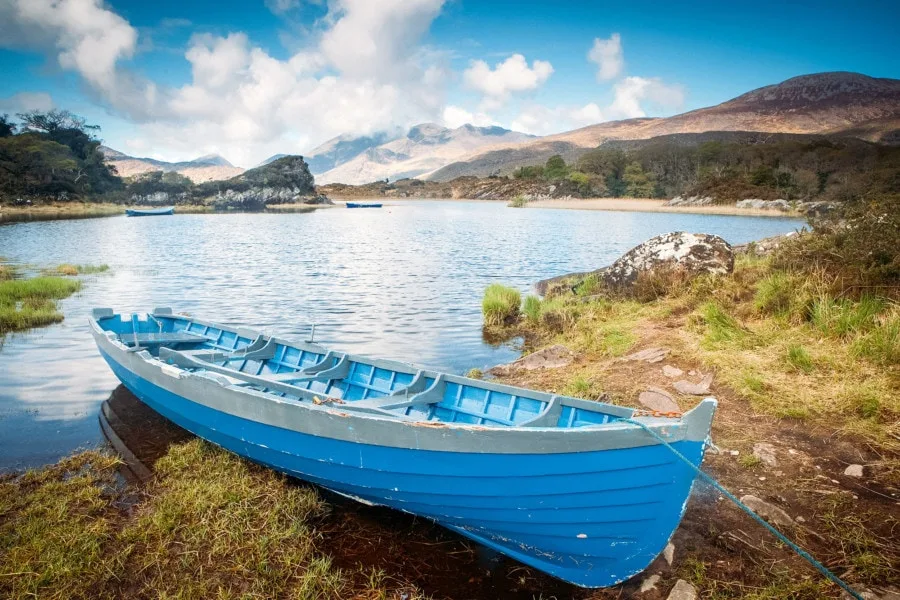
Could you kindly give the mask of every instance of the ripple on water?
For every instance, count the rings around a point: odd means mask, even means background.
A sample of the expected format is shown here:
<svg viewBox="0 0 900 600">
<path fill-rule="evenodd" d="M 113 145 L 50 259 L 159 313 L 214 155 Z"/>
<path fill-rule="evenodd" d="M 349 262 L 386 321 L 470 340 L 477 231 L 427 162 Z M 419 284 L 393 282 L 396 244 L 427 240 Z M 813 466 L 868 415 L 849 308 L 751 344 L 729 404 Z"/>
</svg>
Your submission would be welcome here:
<svg viewBox="0 0 900 600">
<path fill-rule="evenodd" d="M 679 214 L 507 209 L 502 203 L 406 202 L 377 211 L 326 210 L 303 214 L 180 215 L 148 219 L 113 218 L 14 223 L 0 226 L 0 255 L 12 261 L 42 265 L 77 263 L 110 264 L 111 273 L 88 278 L 82 292 L 60 303 L 67 319 L 61 324 L 6 339 L 0 355 L 0 470 L 51 462 L 75 449 L 103 441 L 97 421 L 98 408 L 118 383 L 97 353 L 85 322 L 91 307 L 108 305 L 120 310 L 143 310 L 164 305 L 231 324 L 246 324 L 292 339 L 306 339 L 311 321 L 317 323 L 316 340 L 342 350 L 401 360 L 457 373 L 509 361 L 517 355 L 513 347 L 485 344 L 481 333 L 480 304 L 483 288 L 496 280 L 527 291 L 535 281 L 566 272 L 586 270 L 608 264 L 626 250 L 652 236 L 677 230 L 709 232 L 737 244 L 796 229 L 802 222 L 792 219 Z"/>
</svg>

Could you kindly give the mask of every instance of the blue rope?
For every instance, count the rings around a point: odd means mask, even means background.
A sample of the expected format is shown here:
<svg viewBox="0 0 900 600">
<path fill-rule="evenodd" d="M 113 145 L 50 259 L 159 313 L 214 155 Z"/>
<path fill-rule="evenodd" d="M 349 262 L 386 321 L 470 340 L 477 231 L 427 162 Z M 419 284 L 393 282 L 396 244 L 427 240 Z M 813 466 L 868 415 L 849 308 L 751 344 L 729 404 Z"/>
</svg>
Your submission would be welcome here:
<svg viewBox="0 0 900 600">
<path fill-rule="evenodd" d="M 665 446 L 677 457 L 686 464 L 702 478 L 730 500 L 737 506 L 808 562 L 829 580 L 836 584 L 857 600 L 865 600 L 862 596 L 803 549 L 763 519 L 724 487 L 716 480 L 701 469 L 677 450 L 658 434 L 645 424 L 629 418 L 621 420 L 640 427 Z"/>
</svg>

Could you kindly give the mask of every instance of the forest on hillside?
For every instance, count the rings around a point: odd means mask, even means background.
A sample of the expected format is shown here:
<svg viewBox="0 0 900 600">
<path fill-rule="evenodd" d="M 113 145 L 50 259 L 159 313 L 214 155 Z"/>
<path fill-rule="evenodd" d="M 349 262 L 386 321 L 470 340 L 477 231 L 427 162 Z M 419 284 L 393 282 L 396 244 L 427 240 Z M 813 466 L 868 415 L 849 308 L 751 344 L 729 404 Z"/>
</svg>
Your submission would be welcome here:
<svg viewBox="0 0 900 600">
<path fill-rule="evenodd" d="M 64 110 L 53 110 L 45 112 L 33 111 L 18 114 L 19 124 L 6 115 L 0 115 L 0 197 L 9 202 L 22 203 L 33 197 L 63 201 L 79 198 L 99 196 L 122 188 L 123 182 L 117 175 L 116 170 L 105 162 L 98 137 L 99 127 L 87 124 L 85 119 Z"/>
<path fill-rule="evenodd" d="M 621 143 L 607 143 L 582 155 L 574 164 L 568 164 L 557 154 L 542 165 L 523 166 L 512 173 L 515 179 L 536 179 L 555 182 L 577 195 L 585 197 L 638 197 L 671 198 L 677 196 L 711 196 L 716 202 L 726 203 L 748 198 L 798 200 L 848 201 L 873 193 L 900 193 L 900 147 L 880 145 L 849 138 L 833 139 L 818 137 L 807 140 L 779 140 L 762 143 L 707 141 L 695 144 L 685 143 L 683 138 L 667 136 L 623 148 Z"/>
</svg>

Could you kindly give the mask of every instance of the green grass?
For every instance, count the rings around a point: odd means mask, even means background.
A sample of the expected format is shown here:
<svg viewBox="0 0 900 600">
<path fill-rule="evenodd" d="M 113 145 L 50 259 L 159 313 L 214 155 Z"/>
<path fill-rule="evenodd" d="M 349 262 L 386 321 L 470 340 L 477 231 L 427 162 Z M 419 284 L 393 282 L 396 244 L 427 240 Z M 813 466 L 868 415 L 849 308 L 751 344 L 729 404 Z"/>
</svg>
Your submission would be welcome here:
<svg viewBox="0 0 900 600">
<path fill-rule="evenodd" d="M 891 314 L 884 319 L 868 333 L 858 336 L 852 344 L 851 351 L 855 356 L 865 358 L 879 365 L 886 366 L 893 366 L 900 365 L 900 309 L 894 307 Z"/>
<path fill-rule="evenodd" d="M 784 316 L 789 315 L 796 300 L 797 290 L 797 280 L 786 272 L 777 271 L 763 278 L 758 284 L 754 299 L 754 306 L 761 312 L 777 316 Z"/>
<path fill-rule="evenodd" d="M 486 288 L 482 302 L 482 309 L 485 325 L 494 327 L 508 325 L 514 322 L 519 315 L 521 300 L 521 295 L 518 290 L 495 283 Z"/>
<path fill-rule="evenodd" d="M 0 335 L 62 321 L 64 316 L 57 310 L 56 300 L 66 298 L 80 289 L 81 285 L 80 281 L 54 277 L 38 277 L 30 279 L 13 279 L 0 281 Z"/>
<path fill-rule="evenodd" d="M 517 195 L 506 205 L 509 207 L 518 208 L 522 208 L 527 206 L 528 200 L 522 195 Z"/>
<path fill-rule="evenodd" d="M 99 452 L 85 452 L 42 469 L 0 479 L 0 597 L 13 599 L 124 598 L 239 598 L 243 599 L 292 598 L 301 600 L 398 597 L 396 580 L 370 576 L 367 582 L 335 567 L 321 547 L 321 534 L 315 527 L 328 508 L 312 487 L 297 485 L 279 474 L 246 461 L 197 439 L 173 447 L 155 465 L 155 477 L 138 492 L 122 486 L 116 472 L 118 459 Z M 133 495 L 128 507 L 120 501 Z"/>
<path fill-rule="evenodd" d="M 42 270 L 45 275 L 56 275 L 69 276 L 93 274 L 103 273 L 109 270 L 109 266 L 105 264 L 98 265 L 80 264 L 74 264 L 64 263 L 52 268 Z"/>
<path fill-rule="evenodd" d="M 829 296 L 822 296 L 814 301 L 810 309 L 810 320 L 813 325 L 827 335 L 838 338 L 847 339 L 857 334 L 865 332 L 875 327 L 878 321 L 878 316 L 886 309 L 887 304 L 884 299 L 873 296 L 864 296 L 858 301 L 847 299 L 835 299 Z"/>
<path fill-rule="evenodd" d="M 540 320 L 542 309 L 542 300 L 536 296 L 528 295 L 524 301 L 522 311 L 529 323 L 533 324 L 537 324 Z"/>
<path fill-rule="evenodd" d="M 802 345 L 792 344 L 788 349 L 786 360 L 789 365 L 796 370 L 807 374 L 812 372 L 815 368 L 812 359 L 807 351 Z"/>
<path fill-rule="evenodd" d="M 699 317 L 706 327 L 705 342 L 710 345 L 716 345 L 743 340 L 748 335 L 734 317 L 727 313 L 721 305 L 715 302 L 708 302 L 699 308 Z"/>
</svg>

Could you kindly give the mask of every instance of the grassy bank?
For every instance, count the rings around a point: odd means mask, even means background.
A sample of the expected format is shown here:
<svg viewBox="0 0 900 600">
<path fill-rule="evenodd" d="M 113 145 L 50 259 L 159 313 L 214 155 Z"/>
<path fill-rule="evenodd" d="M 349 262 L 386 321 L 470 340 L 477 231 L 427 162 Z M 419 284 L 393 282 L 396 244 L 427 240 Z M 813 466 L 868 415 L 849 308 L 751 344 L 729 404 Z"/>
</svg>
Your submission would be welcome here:
<svg viewBox="0 0 900 600">
<path fill-rule="evenodd" d="M 37 277 L 23 277 L 15 267 L 0 263 L 0 337 L 8 333 L 39 327 L 63 321 L 64 316 L 58 309 L 58 301 L 66 298 L 81 289 L 81 280 L 71 278 L 77 275 L 97 274 L 108 271 L 108 265 L 64 264 L 41 270 L 42 275 Z"/>
<path fill-rule="evenodd" d="M 706 375 L 714 376 L 709 393 L 720 400 L 712 437 L 724 453 L 707 455 L 706 468 L 738 494 L 754 494 L 801 518 L 786 531 L 835 571 L 858 586 L 900 584 L 900 548 L 894 542 L 899 522 L 895 499 L 900 496 L 900 308 L 896 281 L 895 242 L 882 238 L 898 231 L 876 217 L 879 228 L 868 231 L 863 225 L 802 237 L 773 256 L 738 255 L 733 273 L 720 277 L 704 276 L 690 280 L 675 272 L 641 276 L 629 293 L 607 290 L 596 275 L 574 277 L 542 298 L 527 296 L 521 304 L 504 309 L 512 317 L 501 322 L 485 311 L 485 326 L 494 337 L 523 336 L 529 351 L 560 343 L 579 353 L 577 360 L 565 368 L 519 371 L 498 378 L 503 382 L 593 399 L 606 393 L 613 403 L 637 407 L 640 393 L 652 387 L 667 390 L 682 410 L 691 409 L 701 397 L 679 392 L 673 384 L 678 378 L 695 384 Z M 839 596 L 835 588 L 822 582 L 801 560 L 779 548 L 732 507 L 701 491 L 694 499 L 674 542 L 685 551 L 674 564 L 674 573 L 697 584 L 705 598 L 809 599 Z M 627 356 L 650 347 L 667 351 L 665 362 L 650 364 Z M 771 445 L 778 461 L 766 464 L 753 449 L 761 442 Z M 862 465 L 862 479 L 843 473 L 850 464 Z M 502 286 L 494 285 L 490 297 L 503 297 Z M 662 370 L 663 365 L 681 372 L 671 377 Z M 777 573 L 754 565 L 777 564 Z"/>
<path fill-rule="evenodd" d="M 48 203 L 18 206 L 14 205 L 5 205 L 0 208 L 0 216 L 7 217 L 28 217 L 67 218 L 107 216 L 124 213 L 125 207 L 119 204 L 82 202 L 71 201 L 69 202 Z"/>
<path fill-rule="evenodd" d="M 321 547 L 316 525 L 328 508 L 312 488 L 297 486 L 271 471 L 243 461 L 198 439 L 173 447 L 156 465 L 154 479 L 139 491 L 122 485 L 116 474 L 117 459 L 100 452 L 86 452 L 64 460 L 57 465 L 0 480 L 0 596 L 7 598 L 273 598 L 386 598 L 400 595 L 384 578 L 336 569 Z M 406 598 L 417 597 L 406 587 Z"/>
</svg>

